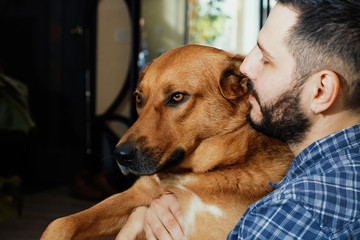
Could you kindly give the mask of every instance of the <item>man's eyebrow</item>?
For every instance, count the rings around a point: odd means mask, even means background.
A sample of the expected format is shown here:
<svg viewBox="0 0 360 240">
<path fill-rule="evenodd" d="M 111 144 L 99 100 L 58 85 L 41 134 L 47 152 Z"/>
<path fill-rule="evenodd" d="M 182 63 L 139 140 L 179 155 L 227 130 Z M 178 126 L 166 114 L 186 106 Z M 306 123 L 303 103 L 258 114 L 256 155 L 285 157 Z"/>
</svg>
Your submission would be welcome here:
<svg viewBox="0 0 360 240">
<path fill-rule="evenodd" d="M 273 59 L 275 58 L 266 50 L 264 48 L 259 42 L 260 41 L 257 41 L 257 45 L 259 49 L 260 49 L 263 54 L 264 55 L 268 58 Z"/>
</svg>

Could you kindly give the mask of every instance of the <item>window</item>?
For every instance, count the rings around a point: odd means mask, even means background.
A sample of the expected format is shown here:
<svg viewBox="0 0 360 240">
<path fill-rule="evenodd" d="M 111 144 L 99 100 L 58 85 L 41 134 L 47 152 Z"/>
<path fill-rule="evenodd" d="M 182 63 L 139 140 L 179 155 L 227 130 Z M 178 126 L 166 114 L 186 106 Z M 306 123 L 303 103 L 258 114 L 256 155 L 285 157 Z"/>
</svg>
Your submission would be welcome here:
<svg viewBox="0 0 360 240">
<path fill-rule="evenodd" d="M 258 33 L 261 25 L 264 21 L 271 6 L 275 5 L 276 0 L 169 0 L 142 0 L 141 24 L 141 46 L 139 58 L 139 67 L 141 68 L 148 62 L 157 57 L 164 52 L 182 45 L 189 44 L 197 44 L 213 46 L 231 52 L 246 55 L 256 43 Z"/>
</svg>

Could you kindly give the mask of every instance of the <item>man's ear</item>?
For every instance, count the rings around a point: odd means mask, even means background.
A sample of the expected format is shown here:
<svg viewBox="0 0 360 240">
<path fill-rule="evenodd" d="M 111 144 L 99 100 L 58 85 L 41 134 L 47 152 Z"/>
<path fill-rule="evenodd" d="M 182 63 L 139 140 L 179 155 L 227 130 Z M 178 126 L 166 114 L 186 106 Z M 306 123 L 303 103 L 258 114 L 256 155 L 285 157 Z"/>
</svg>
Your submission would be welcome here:
<svg viewBox="0 0 360 240">
<path fill-rule="evenodd" d="M 246 76 L 241 73 L 240 70 L 240 66 L 242 62 L 245 58 L 239 55 L 237 55 L 230 59 L 229 60 L 228 64 L 225 68 L 222 73 L 219 81 L 219 85 L 221 93 L 225 98 L 231 101 L 237 100 L 244 96 L 247 92 L 246 82 L 247 80 Z"/>
<path fill-rule="evenodd" d="M 335 72 L 328 70 L 321 70 L 311 76 L 313 83 L 315 83 L 313 88 L 312 99 L 311 107 L 314 114 L 319 114 L 323 113 L 329 109 L 333 106 L 339 94 L 340 86 L 340 81 L 339 77 Z"/>
</svg>

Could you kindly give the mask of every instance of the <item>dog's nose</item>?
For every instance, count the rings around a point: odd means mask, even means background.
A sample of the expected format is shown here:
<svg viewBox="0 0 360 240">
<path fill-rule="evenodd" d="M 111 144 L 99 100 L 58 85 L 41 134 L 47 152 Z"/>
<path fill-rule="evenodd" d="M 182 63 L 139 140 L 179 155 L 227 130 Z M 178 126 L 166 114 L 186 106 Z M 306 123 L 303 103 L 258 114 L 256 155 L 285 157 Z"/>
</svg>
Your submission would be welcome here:
<svg viewBox="0 0 360 240">
<path fill-rule="evenodd" d="M 131 163 L 134 158 L 135 158 L 136 152 L 137 151 L 135 146 L 132 144 L 128 143 L 124 143 L 115 148 L 113 155 L 114 159 L 121 165 L 125 165 L 126 166 Z"/>
</svg>

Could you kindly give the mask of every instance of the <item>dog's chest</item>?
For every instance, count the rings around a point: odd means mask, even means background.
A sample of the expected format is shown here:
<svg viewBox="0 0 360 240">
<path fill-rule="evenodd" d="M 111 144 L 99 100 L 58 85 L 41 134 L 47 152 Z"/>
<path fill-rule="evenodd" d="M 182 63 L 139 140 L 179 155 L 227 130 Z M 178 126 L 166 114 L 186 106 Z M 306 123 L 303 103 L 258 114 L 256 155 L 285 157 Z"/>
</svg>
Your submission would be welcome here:
<svg viewBox="0 0 360 240">
<path fill-rule="evenodd" d="M 192 191 L 185 186 L 188 184 L 197 184 L 201 185 L 201 183 L 194 183 L 195 179 L 193 179 L 189 176 L 185 176 L 173 174 L 167 174 L 164 179 L 164 175 L 155 176 L 159 184 L 166 192 L 170 192 L 174 193 L 177 197 L 181 205 L 185 224 L 186 224 L 185 228 L 188 234 L 196 230 L 196 225 L 200 223 L 199 219 L 204 218 L 215 218 L 215 219 L 223 217 L 223 211 L 217 206 L 213 204 L 209 204 L 198 196 L 196 192 Z M 211 198 L 211 196 L 208 197 Z"/>
</svg>

